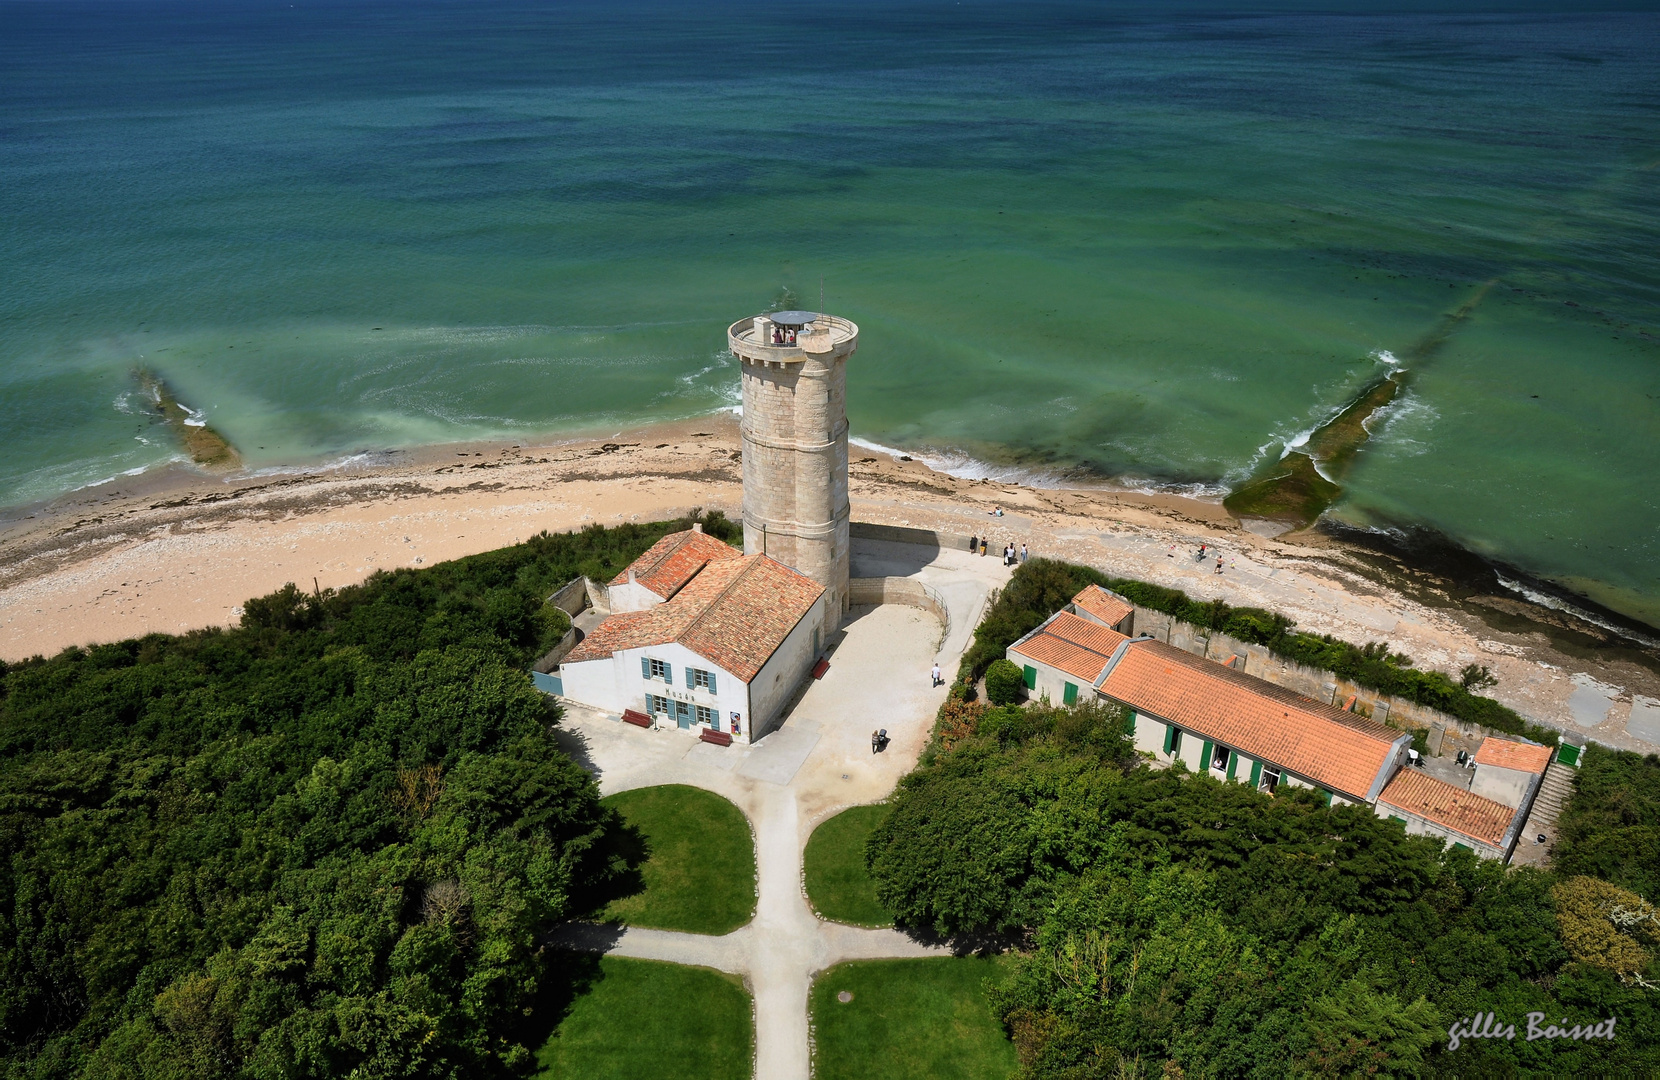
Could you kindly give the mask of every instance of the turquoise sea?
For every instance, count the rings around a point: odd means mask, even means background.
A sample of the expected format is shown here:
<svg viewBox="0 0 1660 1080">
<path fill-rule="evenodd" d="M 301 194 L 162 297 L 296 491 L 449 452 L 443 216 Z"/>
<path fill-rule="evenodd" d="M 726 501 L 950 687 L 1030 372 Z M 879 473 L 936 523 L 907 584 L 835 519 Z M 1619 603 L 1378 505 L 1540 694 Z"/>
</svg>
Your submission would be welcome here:
<svg viewBox="0 0 1660 1080">
<path fill-rule="evenodd" d="M 1660 625 L 1660 16 L 1651 11 L 1401 9 L 1248 10 L 1222 5 L 962 2 L 693 3 L 0 0 L 0 506 L 19 506 L 173 458 L 177 449 L 141 406 L 131 369 L 150 366 L 261 469 L 415 444 L 534 435 L 704 413 L 734 404 L 737 377 L 723 347 L 727 323 L 775 304 L 823 305 L 863 326 L 849 387 L 854 437 L 920 451 L 973 473 L 1045 477 L 1081 473 L 1217 491 L 1331 413 L 1488 282 L 1475 314 L 1419 368 L 1408 397 L 1378 422 L 1335 515 L 1371 528 L 1426 526 L 1479 553 Z"/>
</svg>

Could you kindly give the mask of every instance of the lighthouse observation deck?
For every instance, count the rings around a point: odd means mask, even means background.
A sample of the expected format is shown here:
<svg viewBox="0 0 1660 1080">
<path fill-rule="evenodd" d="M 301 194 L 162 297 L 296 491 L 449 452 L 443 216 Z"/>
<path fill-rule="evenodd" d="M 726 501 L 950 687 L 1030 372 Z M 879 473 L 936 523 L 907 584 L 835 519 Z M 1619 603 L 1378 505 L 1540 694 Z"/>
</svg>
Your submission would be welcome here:
<svg viewBox="0 0 1660 1080">
<path fill-rule="evenodd" d="M 744 361 L 769 365 L 800 363 L 811 355 L 835 354 L 845 357 L 857 349 L 858 326 L 847 319 L 815 312 L 789 311 L 766 314 L 740 320 L 729 327 L 728 338 L 730 351 Z"/>
</svg>

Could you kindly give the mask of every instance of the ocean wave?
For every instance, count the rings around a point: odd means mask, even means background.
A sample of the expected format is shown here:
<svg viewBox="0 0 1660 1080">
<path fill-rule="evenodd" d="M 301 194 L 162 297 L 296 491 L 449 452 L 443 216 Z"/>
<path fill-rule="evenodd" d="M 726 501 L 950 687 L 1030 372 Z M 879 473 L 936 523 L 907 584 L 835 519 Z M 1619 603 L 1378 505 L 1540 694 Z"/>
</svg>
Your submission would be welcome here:
<svg viewBox="0 0 1660 1080">
<path fill-rule="evenodd" d="M 1554 595 L 1531 587 L 1525 583 L 1512 580 L 1495 571 L 1495 579 L 1505 588 L 1531 602 L 1550 609 L 1563 612 L 1629 640 L 1635 641 L 1651 648 L 1660 648 L 1660 639 L 1616 624 L 1595 613 Z"/>
</svg>

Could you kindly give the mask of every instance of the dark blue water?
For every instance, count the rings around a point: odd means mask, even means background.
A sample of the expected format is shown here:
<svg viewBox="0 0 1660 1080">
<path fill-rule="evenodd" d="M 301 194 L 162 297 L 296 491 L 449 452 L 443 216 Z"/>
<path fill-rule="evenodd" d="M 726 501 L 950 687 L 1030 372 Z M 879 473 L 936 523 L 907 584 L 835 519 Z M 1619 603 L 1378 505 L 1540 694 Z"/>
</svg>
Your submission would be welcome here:
<svg viewBox="0 0 1660 1080">
<path fill-rule="evenodd" d="M 825 304 L 865 328 L 849 391 L 855 437 L 929 452 L 961 468 L 1042 477 L 1075 471 L 1213 491 L 1237 481 L 1338 408 L 1470 296 L 1483 296 L 1472 317 L 1418 371 L 1410 395 L 1378 423 L 1334 515 L 1368 527 L 1417 524 L 1654 623 L 1660 614 L 1660 17 L 1649 11 L 1240 11 L 1229 7 L 906 2 L 881 4 L 67 3 L 0 3 L 0 504 L 20 504 L 177 457 L 138 397 L 133 367 L 154 369 L 261 469 L 402 445 L 559 432 L 729 408 L 737 394 L 723 327 L 773 303 Z"/>
</svg>

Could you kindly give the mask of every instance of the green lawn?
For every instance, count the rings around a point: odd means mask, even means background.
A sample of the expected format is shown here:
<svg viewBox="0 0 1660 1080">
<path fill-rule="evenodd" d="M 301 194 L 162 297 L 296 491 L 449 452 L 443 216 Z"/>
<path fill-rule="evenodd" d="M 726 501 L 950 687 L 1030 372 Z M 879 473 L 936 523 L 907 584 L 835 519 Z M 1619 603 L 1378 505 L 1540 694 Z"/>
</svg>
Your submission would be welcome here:
<svg viewBox="0 0 1660 1080">
<path fill-rule="evenodd" d="M 887 804 L 851 807 L 821 823 L 812 833 L 804 853 L 806 891 L 812 906 L 823 918 L 854 925 L 880 927 L 892 925 L 892 916 L 877 900 L 874 882 L 866 870 L 863 853 L 867 838 L 888 813 Z"/>
<path fill-rule="evenodd" d="M 754 848 L 748 820 L 733 803 L 714 793 L 686 785 L 666 785 L 626 791 L 606 798 L 604 804 L 615 808 L 643 839 L 648 855 L 629 894 L 613 900 L 598 913 L 598 919 L 654 928 L 718 935 L 730 932 L 752 920 L 756 904 L 756 873 Z"/>
<path fill-rule="evenodd" d="M 815 1041 L 814 1078 L 820 1080 L 1006 1080 L 1017 1068 L 1016 1051 L 991 1013 L 983 987 L 984 980 L 1001 974 L 1001 958 L 967 958 L 850 961 L 820 973 L 811 990 L 810 1009 Z M 851 991 L 852 1001 L 842 1004 L 837 994 Z"/>
<path fill-rule="evenodd" d="M 753 1020 L 751 1000 L 738 978 L 705 968 L 606 956 L 598 961 L 599 977 L 572 1001 L 561 1023 L 537 1054 L 539 1080 L 636 1080 L 659 1077 L 692 1080 L 748 1080 L 752 1070 Z"/>
</svg>

